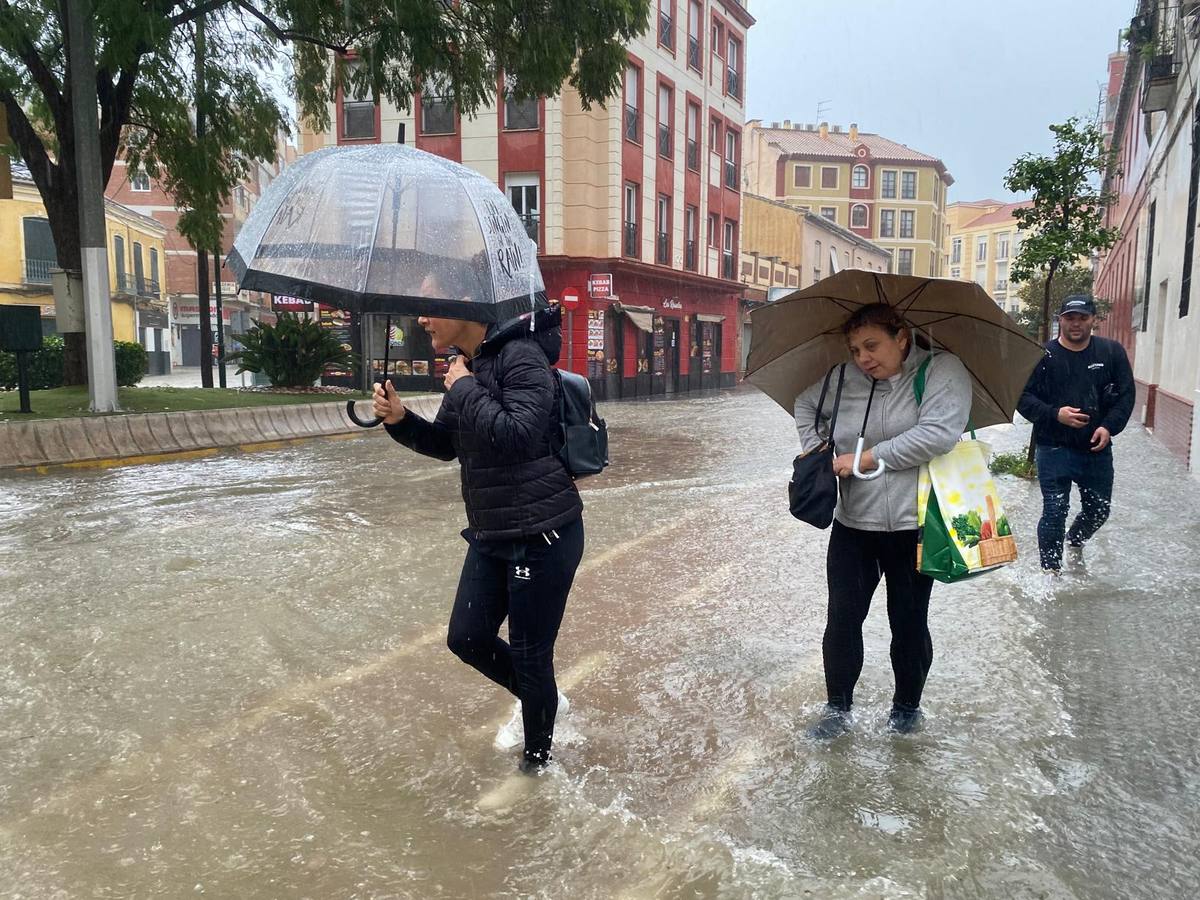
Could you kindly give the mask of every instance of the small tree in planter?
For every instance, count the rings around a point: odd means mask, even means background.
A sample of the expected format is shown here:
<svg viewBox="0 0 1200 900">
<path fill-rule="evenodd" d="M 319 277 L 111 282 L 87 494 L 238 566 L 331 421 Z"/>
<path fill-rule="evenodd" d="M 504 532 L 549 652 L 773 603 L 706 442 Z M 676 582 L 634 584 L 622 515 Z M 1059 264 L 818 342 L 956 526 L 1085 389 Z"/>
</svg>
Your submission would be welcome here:
<svg viewBox="0 0 1200 900">
<path fill-rule="evenodd" d="M 316 381 L 328 365 L 351 367 L 355 362 L 354 355 L 314 320 L 300 317 L 293 313 L 280 313 L 275 326 L 258 322 L 246 333 L 234 336 L 244 349 L 229 356 L 228 360 L 239 362 L 238 372 L 264 373 L 274 387 L 309 387 Z"/>
</svg>

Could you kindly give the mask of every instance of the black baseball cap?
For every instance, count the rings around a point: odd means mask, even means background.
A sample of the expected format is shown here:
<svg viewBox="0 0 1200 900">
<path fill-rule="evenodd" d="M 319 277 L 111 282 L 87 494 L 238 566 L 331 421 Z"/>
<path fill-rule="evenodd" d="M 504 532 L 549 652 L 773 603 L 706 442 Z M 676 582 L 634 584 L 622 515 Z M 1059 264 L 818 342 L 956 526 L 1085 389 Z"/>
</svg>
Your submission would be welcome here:
<svg viewBox="0 0 1200 900">
<path fill-rule="evenodd" d="M 1065 298 L 1059 310 L 1058 315 L 1061 316 L 1071 313 L 1075 313 L 1094 316 L 1097 312 L 1094 300 L 1091 296 L 1082 294 L 1075 294 Z"/>
</svg>

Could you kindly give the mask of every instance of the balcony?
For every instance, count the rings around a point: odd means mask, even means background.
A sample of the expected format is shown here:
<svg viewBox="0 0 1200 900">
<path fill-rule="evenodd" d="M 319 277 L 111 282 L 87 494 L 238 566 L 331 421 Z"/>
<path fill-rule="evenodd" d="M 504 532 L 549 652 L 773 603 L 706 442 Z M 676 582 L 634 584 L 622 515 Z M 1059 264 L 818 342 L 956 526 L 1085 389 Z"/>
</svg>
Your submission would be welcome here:
<svg viewBox="0 0 1200 900">
<path fill-rule="evenodd" d="M 733 161 L 726 160 L 724 166 L 724 182 L 726 187 L 734 190 L 738 189 L 737 167 Z"/>
<path fill-rule="evenodd" d="M 689 67 L 698 72 L 702 71 L 701 64 L 701 51 L 698 38 L 689 36 L 688 42 L 687 63 Z"/>
<path fill-rule="evenodd" d="M 51 283 L 51 270 L 59 267 L 55 259 L 31 259 L 25 259 L 24 284 L 47 285 Z"/>
<path fill-rule="evenodd" d="M 638 226 L 636 222 L 624 222 L 624 242 L 623 249 L 625 257 L 640 258 L 639 247 L 639 243 Z"/>
<path fill-rule="evenodd" d="M 1175 93 L 1179 70 L 1179 62 L 1173 51 L 1169 54 L 1158 55 L 1146 63 L 1142 104 L 1143 112 L 1155 112 L 1167 110 Z"/>
<path fill-rule="evenodd" d="M 130 297 L 136 297 L 138 294 L 137 284 L 133 273 L 117 270 L 115 278 L 115 288 L 117 294 L 126 295 Z"/>
<path fill-rule="evenodd" d="M 685 268 L 691 271 L 697 271 L 697 249 L 695 240 L 690 240 L 686 242 L 685 257 Z"/>
<path fill-rule="evenodd" d="M 658 35 L 660 43 L 673 51 L 675 45 L 674 40 L 674 25 L 673 18 L 668 14 L 664 12 L 660 12 L 659 19 L 659 28 Z"/>
<path fill-rule="evenodd" d="M 656 263 L 664 265 L 670 265 L 670 256 L 669 237 L 667 233 L 659 231 L 656 235 Z"/>
<path fill-rule="evenodd" d="M 726 73 L 726 93 L 740 100 L 741 96 L 740 75 L 738 71 L 730 67 Z"/>
<path fill-rule="evenodd" d="M 734 258 L 732 253 L 727 251 L 723 254 L 722 265 L 722 277 L 728 280 L 735 280 L 735 275 Z"/>
<path fill-rule="evenodd" d="M 665 124 L 659 124 L 658 129 L 657 143 L 659 155 L 666 158 L 671 158 L 672 154 L 672 147 L 671 132 L 669 126 Z"/>
<path fill-rule="evenodd" d="M 1131 47 L 1144 59 L 1144 80 L 1142 92 L 1142 108 L 1144 112 L 1167 111 L 1174 96 L 1179 72 L 1179 58 L 1177 42 L 1179 7 L 1177 0 L 1157 0 L 1145 14 L 1135 17 L 1131 23 L 1130 36 Z"/>
<path fill-rule="evenodd" d="M 624 133 L 626 138 L 632 141 L 640 142 L 640 117 L 638 108 L 627 105 L 624 108 Z"/>
<path fill-rule="evenodd" d="M 686 147 L 686 153 L 687 167 L 698 172 L 700 168 L 699 158 L 700 152 L 700 147 L 698 141 L 688 139 Z"/>
<path fill-rule="evenodd" d="M 160 291 L 160 285 L 156 279 L 144 279 L 138 290 L 138 296 L 149 299 L 158 299 Z"/>
<path fill-rule="evenodd" d="M 540 230 L 539 232 L 540 217 L 538 213 L 527 213 L 525 214 L 519 214 L 524 226 L 525 231 L 530 240 L 536 243 L 540 243 Z"/>
</svg>

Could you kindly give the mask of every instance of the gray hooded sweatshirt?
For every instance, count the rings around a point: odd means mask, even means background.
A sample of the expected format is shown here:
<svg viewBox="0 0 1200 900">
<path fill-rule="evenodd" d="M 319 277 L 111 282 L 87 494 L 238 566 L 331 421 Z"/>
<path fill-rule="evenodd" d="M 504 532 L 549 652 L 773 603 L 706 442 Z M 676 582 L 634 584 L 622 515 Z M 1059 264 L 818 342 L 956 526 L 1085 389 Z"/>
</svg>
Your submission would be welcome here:
<svg viewBox="0 0 1200 900">
<path fill-rule="evenodd" d="M 864 450 L 873 449 L 874 456 L 886 464 L 884 475 L 870 481 L 851 477 L 839 480 L 840 491 L 834 518 L 847 527 L 869 531 L 897 531 L 917 528 L 916 503 L 919 466 L 952 449 L 966 428 L 972 403 L 971 378 L 961 361 L 950 353 L 936 352 L 927 369 L 924 397 L 919 409 L 914 394 L 914 378 L 929 352 L 914 346 L 898 375 L 877 383 L 865 435 Z M 845 380 L 834 438 L 836 454 L 853 453 L 866 409 L 872 380 L 851 362 L 846 365 Z M 795 401 L 795 417 L 803 453 L 818 447 L 827 431 L 839 376 L 835 369 L 822 413 L 820 436 L 813 424 L 824 378 L 801 393 Z"/>
</svg>

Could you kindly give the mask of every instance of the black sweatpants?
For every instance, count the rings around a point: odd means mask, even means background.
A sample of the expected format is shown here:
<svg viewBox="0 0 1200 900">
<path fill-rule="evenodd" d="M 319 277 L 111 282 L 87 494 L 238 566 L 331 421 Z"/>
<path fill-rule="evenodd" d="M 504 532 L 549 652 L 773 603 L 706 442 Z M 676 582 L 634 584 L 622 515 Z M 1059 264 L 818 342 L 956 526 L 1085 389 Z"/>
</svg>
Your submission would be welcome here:
<svg viewBox="0 0 1200 900">
<path fill-rule="evenodd" d="M 522 704 L 526 757 L 547 759 L 551 747 L 558 692 L 554 676 L 553 658 L 554 646 L 575 572 L 581 560 L 584 546 L 584 530 L 581 518 L 548 533 L 518 540 L 470 540 L 449 624 L 448 646 L 458 657 L 518 697 Z M 506 616 L 509 624 L 509 642 L 499 638 L 499 631 Z"/>
<path fill-rule="evenodd" d="M 828 616 L 823 642 L 823 656 L 829 704 L 847 711 L 852 705 L 854 688 L 861 673 L 864 657 L 862 630 L 872 597 L 882 577 L 886 579 L 887 609 L 892 636 L 891 659 L 896 683 L 893 704 L 904 709 L 914 709 L 919 705 L 926 677 L 932 663 L 932 643 L 927 622 L 933 580 L 916 570 L 917 530 L 874 532 L 849 528 L 834 520 L 827 554 Z"/>
</svg>

